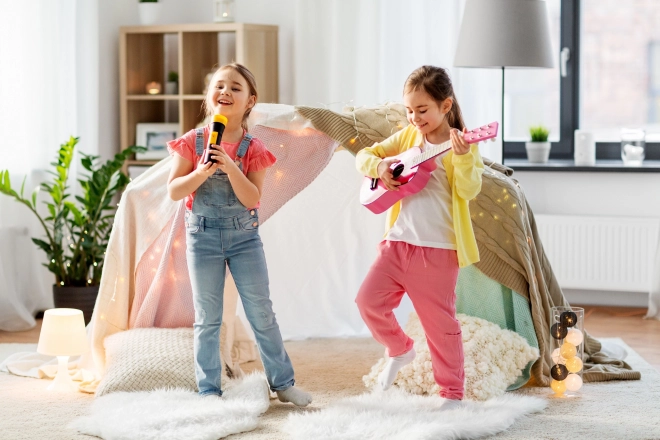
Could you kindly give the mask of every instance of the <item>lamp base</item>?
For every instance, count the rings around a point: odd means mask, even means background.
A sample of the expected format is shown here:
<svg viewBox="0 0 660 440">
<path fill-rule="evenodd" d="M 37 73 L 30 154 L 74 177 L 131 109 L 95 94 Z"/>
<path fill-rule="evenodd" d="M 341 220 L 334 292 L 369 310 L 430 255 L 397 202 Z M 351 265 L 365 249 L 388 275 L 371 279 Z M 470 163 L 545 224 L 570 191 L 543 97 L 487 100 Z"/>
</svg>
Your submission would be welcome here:
<svg viewBox="0 0 660 440">
<path fill-rule="evenodd" d="M 78 386 L 72 380 L 69 374 L 68 369 L 68 362 L 69 356 L 57 356 L 58 360 L 58 368 L 57 373 L 51 384 L 46 388 L 48 391 L 59 392 L 64 392 L 69 393 L 78 391 Z"/>
</svg>

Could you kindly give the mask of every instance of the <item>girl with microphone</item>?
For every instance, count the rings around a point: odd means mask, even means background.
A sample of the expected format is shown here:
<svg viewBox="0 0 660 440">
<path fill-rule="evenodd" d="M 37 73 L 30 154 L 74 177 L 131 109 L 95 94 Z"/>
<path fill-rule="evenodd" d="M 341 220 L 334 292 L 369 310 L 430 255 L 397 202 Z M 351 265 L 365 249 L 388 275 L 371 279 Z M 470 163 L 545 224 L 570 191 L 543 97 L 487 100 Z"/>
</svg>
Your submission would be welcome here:
<svg viewBox="0 0 660 440">
<path fill-rule="evenodd" d="M 261 142 L 247 133 L 247 119 L 257 100 L 256 80 L 248 68 L 236 63 L 221 66 L 212 76 L 205 98 L 204 106 L 208 115 L 215 115 L 215 122 L 205 127 L 190 131 L 181 137 L 168 143 L 168 148 L 174 159 L 168 182 L 168 193 L 174 201 L 185 199 L 186 212 L 185 217 L 188 264 L 195 308 L 194 341 L 195 370 L 199 394 L 203 396 L 221 396 L 220 326 L 222 319 L 225 272 L 227 265 L 234 279 L 248 319 L 254 332 L 270 388 L 277 393 L 279 400 L 306 407 L 312 400 L 309 394 L 295 387 L 293 366 L 285 349 L 269 296 L 268 274 L 262 243 L 258 231 L 259 223 L 258 210 L 266 169 L 277 161 Z"/>
</svg>

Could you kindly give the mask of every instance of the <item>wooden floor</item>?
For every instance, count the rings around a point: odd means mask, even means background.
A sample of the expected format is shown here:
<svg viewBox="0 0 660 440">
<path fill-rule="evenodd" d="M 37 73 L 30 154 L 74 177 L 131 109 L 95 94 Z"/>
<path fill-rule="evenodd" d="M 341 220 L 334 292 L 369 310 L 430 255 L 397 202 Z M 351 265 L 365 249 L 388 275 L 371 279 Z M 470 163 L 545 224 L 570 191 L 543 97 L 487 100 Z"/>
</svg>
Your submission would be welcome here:
<svg viewBox="0 0 660 440">
<path fill-rule="evenodd" d="M 604 337 L 618 337 L 622 339 L 660 372 L 660 320 L 648 319 L 643 319 L 647 309 L 637 308 L 586 306 L 582 306 L 585 310 L 585 320 L 584 327 L 591 335 L 597 338 Z M 24 332 L 8 332 L 0 331 L 0 343 L 37 343 L 41 326 L 41 320 L 35 328 Z"/>
</svg>

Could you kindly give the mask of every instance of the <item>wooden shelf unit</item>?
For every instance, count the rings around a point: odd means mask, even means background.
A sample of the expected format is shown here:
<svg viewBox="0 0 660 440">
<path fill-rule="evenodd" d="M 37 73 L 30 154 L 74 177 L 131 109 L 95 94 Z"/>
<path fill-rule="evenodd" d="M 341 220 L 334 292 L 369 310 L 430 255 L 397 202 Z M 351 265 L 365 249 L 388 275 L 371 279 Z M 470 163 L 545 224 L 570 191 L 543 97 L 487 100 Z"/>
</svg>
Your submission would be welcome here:
<svg viewBox="0 0 660 440">
<path fill-rule="evenodd" d="M 120 27 L 120 146 L 122 150 L 136 143 L 136 124 L 141 123 L 178 123 L 181 134 L 193 129 L 203 118 L 201 107 L 204 97 L 204 77 L 218 66 L 235 61 L 248 67 L 256 77 L 260 102 L 278 103 L 278 26 L 240 23 L 210 23 Z M 177 94 L 146 94 L 146 84 L 155 81 L 160 83 L 164 92 L 168 71 L 176 71 L 179 77 Z M 133 160 L 127 161 L 126 165 L 153 165 L 154 160 Z"/>
</svg>

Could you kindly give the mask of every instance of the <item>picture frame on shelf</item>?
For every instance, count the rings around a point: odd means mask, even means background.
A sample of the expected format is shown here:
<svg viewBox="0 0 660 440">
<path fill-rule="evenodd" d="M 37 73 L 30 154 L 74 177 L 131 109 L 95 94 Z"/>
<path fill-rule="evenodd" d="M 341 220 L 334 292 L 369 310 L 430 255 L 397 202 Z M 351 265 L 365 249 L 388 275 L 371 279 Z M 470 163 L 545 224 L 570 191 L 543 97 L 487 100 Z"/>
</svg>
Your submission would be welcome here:
<svg viewBox="0 0 660 440">
<path fill-rule="evenodd" d="M 179 123 L 138 123 L 136 126 L 136 145 L 146 147 L 147 151 L 136 154 L 136 160 L 162 159 L 169 155 L 167 148 L 167 142 L 175 139 L 180 136 Z"/>
</svg>

